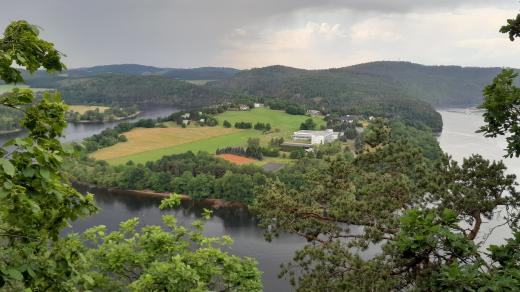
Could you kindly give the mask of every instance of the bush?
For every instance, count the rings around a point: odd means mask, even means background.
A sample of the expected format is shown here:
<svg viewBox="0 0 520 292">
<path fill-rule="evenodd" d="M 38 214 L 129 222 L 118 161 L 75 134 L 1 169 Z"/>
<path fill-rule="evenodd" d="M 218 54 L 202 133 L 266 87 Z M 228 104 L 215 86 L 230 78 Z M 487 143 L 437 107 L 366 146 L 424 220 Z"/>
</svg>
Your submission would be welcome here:
<svg viewBox="0 0 520 292">
<path fill-rule="evenodd" d="M 315 129 L 317 125 L 316 124 L 313 120 L 314 119 L 310 118 L 305 121 L 305 122 L 300 125 L 300 130 L 313 130 Z"/>
<path fill-rule="evenodd" d="M 230 122 L 226 120 L 223 122 L 223 126 L 226 128 L 231 128 L 232 126 Z"/>
<path fill-rule="evenodd" d="M 280 150 L 277 148 L 267 148 L 263 147 L 261 149 L 263 156 L 270 157 L 278 157 L 280 154 Z"/>
<path fill-rule="evenodd" d="M 305 115 L 305 109 L 303 107 L 295 105 L 289 105 L 285 110 L 285 111 L 287 114 L 296 115 Z"/>
<path fill-rule="evenodd" d="M 290 153 L 290 158 L 293 159 L 300 159 L 304 157 L 305 157 L 305 150 L 301 149 L 297 149 L 299 150 L 295 150 Z"/>
<path fill-rule="evenodd" d="M 235 128 L 242 129 L 251 129 L 252 127 L 252 123 L 250 122 L 239 122 L 235 123 Z"/>
</svg>

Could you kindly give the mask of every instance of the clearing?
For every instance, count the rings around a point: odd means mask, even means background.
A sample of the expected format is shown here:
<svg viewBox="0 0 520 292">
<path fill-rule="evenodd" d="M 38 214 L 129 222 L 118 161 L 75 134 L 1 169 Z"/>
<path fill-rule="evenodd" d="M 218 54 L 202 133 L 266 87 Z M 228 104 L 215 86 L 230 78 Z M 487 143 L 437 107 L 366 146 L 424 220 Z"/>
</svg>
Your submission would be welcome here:
<svg viewBox="0 0 520 292">
<path fill-rule="evenodd" d="M 216 116 L 219 121 L 219 126 L 213 127 L 204 127 L 192 126 L 185 128 L 181 128 L 171 123 L 167 123 L 168 128 L 136 129 L 123 134 L 128 138 L 127 142 L 117 144 L 113 146 L 99 150 L 92 155 L 95 159 L 106 160 L 111 164 L 123 164 L 130 160 L 139 163 L 157 160 L 166 155 L 178 154 L 190 151 L 194 152 L 205 151 L 213 155 L 218 148 L 237 146 L 246 146 L 248 138 L 260 138 L 263 145 L 267 145 L 271 138 L 278 137 L 290 138 L 291 134 L 299 129 L 300 124 L 310 117 L 299 115 L 289 115 L 282 111 L 277 111 L 263 108 L 246 111 L 229 111 Z M 244 130 L 233 128 L 225 128 L 221 125 L 225 119 L 232 124 L 242 121 L 255 123 L 259 122 L 272 124 L 272 131 L 268 133 L 252 129 Z M 287 161 L 286 158 L 266 158 L 261 161 L 252 160 L 255 164 L 260 165 L 271 162 Z M 314 120 L 318 126 L 325 124 L 323 120 L 315 117 Z"/>
<path fill-rule="evenodd" d="M 79 105 L 68 105 L 69 109 L 69 111 L 78 112 L 79 114 L 83 114 L 88 111 L 91 110 L 99 109 L 100 112 L 103 112 L 110 108 L 109 107 L 103 106 L 97 106 Z"/>
<path fill-rule="evenodd" d="M 181 146 L 188 143 L 210 140 L 215 137 L 217 138 L 224 137 L 239 130 L 234 129 L 216 128 L 206 127 L 197 129 L 176 127 L 174 128 L 139 128 L 133 129 L 129 132 L 123 134 L 128 138 L 128 142 L 119 143 L 110 147 L 105 148 L 98 151 L 93 154 L 94 158 L 100 160 L 115 160 L 110 162 L 118 163 L 115 161 L 124 162 L 130 160 L 137 162 L 144 162 L 155 159 L 158 159 L 166 154 L 161 154 L 164 150 L 173 154 L 178 151 L 171 152 L 167 150 L 175 146 Z M 196 152 L 198 150 L 191 150 Z"/>
<path fill-rule="evenodd" d="M 256 160 L 249 158 L 233 154 L 220 154 L 222 155 L 218 155 L 218 157 L 238 165 L 246 164 L 250 164 L 256 162 Z"/>
</svg>

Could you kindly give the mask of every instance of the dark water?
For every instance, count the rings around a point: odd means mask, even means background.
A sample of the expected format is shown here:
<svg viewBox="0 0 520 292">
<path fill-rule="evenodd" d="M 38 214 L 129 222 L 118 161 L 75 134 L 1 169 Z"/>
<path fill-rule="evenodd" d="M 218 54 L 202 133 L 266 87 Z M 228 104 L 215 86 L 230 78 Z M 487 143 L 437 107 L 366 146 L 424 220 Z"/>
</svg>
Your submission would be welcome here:
<svg viewBox="0 0 520 292">
<path fill-rule="evenodd" d="M 288 281 L 277 277 L 280 265 L 290 260 L 295 250 L 302 247 L 304 243 L 299 237 L 288 235 L 283 235 L 269 243 L 264 240 L 262 230 L 257 227 L 254 219 L 247 210 L 235 208 L 222 208 L 214 211 L 213 216 L 209 221 L 205 221 L 205 235 L 210 236 L 229 235 L 234 239 L 234 243 L 227 251 L 233 255 L 252 257 L 259 261 L 259 267 L 263 271 L 264 291 L 291 291 L 292 289 Z M 73 230 L 80 232 L 91 226 L 100 225 L 106 225 L 109 230 L 115 230 L 120 222 L 135 217 L 139 217 L 144 225 L 161 224 L 161 216 L 169 213 L 175 215 L 180 226 L 189 226 L 195 219 L 201 219 L 202 207 L 189 203 L 184 204 L 182 208 L 172 211 L 162 211 L 157 208 L 161 199 L 133 195 L 123 192 L 110 192 L 100 189 L 90 189 L 86 187 L 76 187 L 83 192 L 88 191 L 95 194 L 96 201 L 102 211 L 91 217 L 73 222 Z"/>
<path fill-rule="evenodd" d="M 105 129 L 113 127 L 122 121 L 117 121 L 117 122 L 93 124 L 74 124 L 70 123 L 64 132 L 64 136 L 61 140 L 65 142 L 79 141 L 85 138 L 99 133 Z M 141 109 L 141 114 L 133 119 L 125 120 L 128 121 L 135 121 L 140 119 L 149 118 L 154 119 L 160 117 L 165 117 L 173 113 L 178 111 L 178 109 L 171 107 L 166 106 L 164 107 L 149 107 Z M 0 145 L 13 138 L 21 137 L 25 135 L 24 131 L 23 132 L 15 133 L 0 135 Z"/>
</svg>

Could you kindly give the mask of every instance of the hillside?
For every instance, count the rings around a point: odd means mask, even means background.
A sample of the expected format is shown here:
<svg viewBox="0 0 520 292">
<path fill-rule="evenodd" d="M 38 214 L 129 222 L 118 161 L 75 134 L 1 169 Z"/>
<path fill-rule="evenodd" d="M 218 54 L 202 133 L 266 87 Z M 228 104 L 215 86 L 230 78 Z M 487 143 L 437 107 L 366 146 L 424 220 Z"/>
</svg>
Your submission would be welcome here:
<svg viewBox="0 0 520 292">
<path fill-rule="evenodd" d="M 75 104 L 94 104 L 143 105 L 147 104 L 162 105 L 171 105 L 183 107 L 194 107 L 203 106 L 220 102 L 224 99 L 224 95 L 215 90 L 210 90 L 204 87 L 191 84 L 190 83 L 163 76 L 134 76 L 111 74 L 103 74 L 94 76 L 86 77 L 64 78 L 55 82 L 55 87 L 60 91 L 64 100 L 68 103 Z"/>
<path fill-rule="evenodd" d="M 59 74 L 51 74 L 40 72 L 30 75 L 24 72 L 25 80 L 30 84 L 45 85 L 49 83 L 55 82 L 64 78 L 77 77 L 89 77 L 104 74 L 118 74 L 134 76 L 143 76 L 152 75 L 165 76 L 181 80 L 219 80 L 229 78 L 239 72 L 239 69 L 220 67 L 211 67 L 191 68 L 187 69 L 181 68 L 163 68 L 134 64 L 119 64 L 117 65 L 106 65 L 90 67 L 71 69 Z"/>
<path fill-rule="evenodd" d="M 297 98 L 309 99 L 321 97 L 343 100 L 350 100 L 364 98 L 406 97 L 420 99 L 436 107 L 461 107 L 474 106 L 480 103 L 482 99 L 482 89 L 500 72 L 501 68 L 481 68 L 450 66 L 427 66 L 405 62 L 375 62 L 336 69 L 320 70 L 305 70 L 279 66 L 274 66 L 242 71 L 230 78 L 214 82 L 211 86 L 230 92 L 266 96 L 281 96 L 287 98 Z"/>
<path fill-rule="evenodd" d="M 248 95 L 270 97 L 278 97 L 293 100 L 302 104 L 306 104 L 310 107 L 323 107 L 329 110 L 341 110 L 357 114 L 368 114 L 376 116 L 398 117 L 413 125 L 424 123 L 436 131 L 440 131 L 442 127 L 442 120 L 440 116 L 431 105 L 416 98 L 403 88 L 402 84 L 397 81 L 385 76 L 355 72 L 351 72 L 339 69 L 319 70 L 305 70 L 281 66 L 267 67 L 242 71 L 231 78 L 210 83 L 208 87 L 225 92 L 231 95 Z"/>
<path fill-rule="evenodd" d="M 411 95 L 427 102 L 437 107 L 461 107 L 474 106 L 478 104 L 482 101 L 482 91 L 485 86 L 491 83 L 492 79 L 501 71 L 501 68 L 484 68 L 452 66 L 427 66 L 405 62 L 373 62 L 344 68 L 337 70 L 340 72 L 350 73 L 354 72 L 364 74 L 371 74 L 390 78 L 397 81 L 402 84 L 404 90 Z"/>
</svg>

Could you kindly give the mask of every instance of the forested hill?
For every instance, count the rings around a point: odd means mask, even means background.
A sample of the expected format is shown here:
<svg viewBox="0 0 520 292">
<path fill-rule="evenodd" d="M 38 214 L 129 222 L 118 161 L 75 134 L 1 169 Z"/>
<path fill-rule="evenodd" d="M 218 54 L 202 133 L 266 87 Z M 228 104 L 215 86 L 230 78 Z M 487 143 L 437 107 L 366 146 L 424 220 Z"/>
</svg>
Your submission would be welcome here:
<svg viewBox="0 0 520 292">
<path fill-rule="evenodd" d="M 338 98 L 345 100 L 361 98 L 406 97 L 420 99 L 436 107 L 476 106 L 482 99 L 482 89 L 500 72 L 501 68 L 479 68 L 448 66 L 427 66 L 404 62 L 376 62 L 335 69 L 319 70 L 305 70 L 279 66 L 275 66 L 241 71 L 232 77 L 212 83 L 211 86 L 231 92 L 258 95 L 283 96 L 289 98 Z"/>
<path fill-rule="evenodd" d="M 409 94 L 438 107 L 474 106 L 481 103 L 482 99 L 482 91 L 485 86 L 491 83 L 493 79 L 502 69 L 497 67 L 491 68 L 466 67 L 454 66 L 428 66 L 405 62 L 374 62 L 343 68 L 339 71 L 354 72 L 388 77 L 400 82 Z"/>
<path fill-rule="evenodd" d="M 219 80 L 231 77 L 240 71 L 240 70 L 232 68 L 220 67 L 182 68 L 163 68 L 134 64 L 118 64 L 116 65 L 106 65 L 90 67 L 71 69 L 57 75 L 49 75 L 48 73 L 38 72 L 34 75 L 24 74 L 28 83 L 33 83 L 52 80 L 58 79 L 61 77 L 84 77 L 95 76 L 101 74 L 119 74 L 135 76 L 144 76 L 151 75 L 166 76 L 181 80 Z"/>
<path fill-rule="evenodd" d="M 231 78 L 210 83 L 207 87 L 224 92 L 230 95 L 248 95 L 270 97 L 278 97 L 295 101 L 301 104 L 306 104 L 310 107 L 323 108 L 330 110 L 343 110 L 356 114 L 370 114 L 376 116 L 398 117 L 410 124 L 425 124 L 437 131 L 442 130 L 442 120 L 440 116 L 431 105 L 414 97 L 407 92 L 399 82 L 389 77 L 356 72 L 351 72 L 340 69 L 318 70 L 306 70 L 280 66 L 267 67 L 242 71 Z"/>
<path fill-rule="evenodd" d="M 199 107 L 221 102 L 227 97 L 218 90 L 209 89 L 203 86 L 199 86 L 169 77 L 152 75 L 146 76 L 135 76 L 116 74 L 103 74 L 87 77 L 79 77 L 65 78 L 55 81 L 53 88 L 57 88 L 61 93 L 64 100 L 69 103 L 74 104 L 103 104 L 110 105 L 114 104 L 123 105 L 173 105 L 183 107 Z"/>
</svg>

